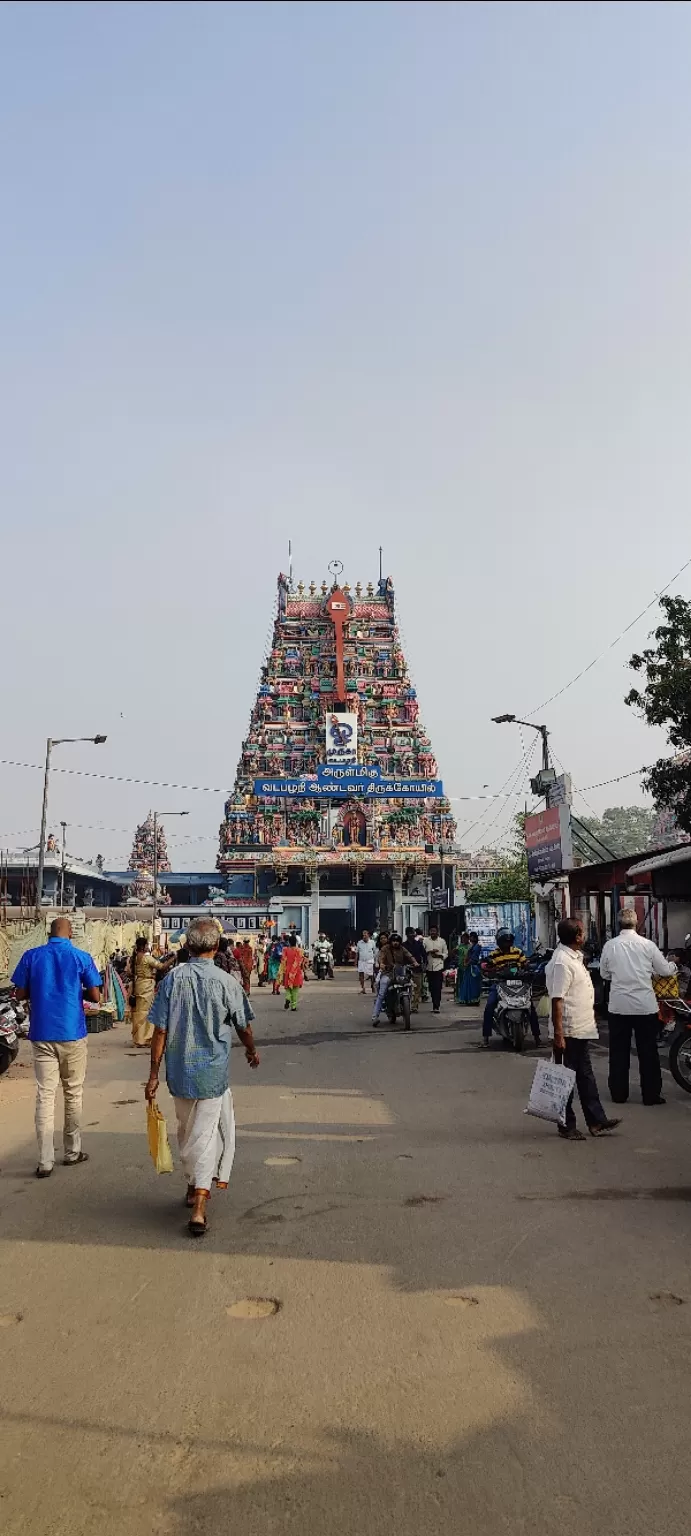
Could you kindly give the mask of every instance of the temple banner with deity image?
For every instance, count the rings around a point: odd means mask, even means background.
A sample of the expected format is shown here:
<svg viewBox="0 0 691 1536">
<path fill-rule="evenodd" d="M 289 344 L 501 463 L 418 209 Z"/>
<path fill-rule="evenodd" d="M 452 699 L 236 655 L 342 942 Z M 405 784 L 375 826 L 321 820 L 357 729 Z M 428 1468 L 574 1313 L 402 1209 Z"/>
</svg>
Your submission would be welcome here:
<svg viewBox="0 0 691 1536">
<path fill-rule="evenodd" d="M 326 714 L 325 729 L 325 756 L 327 765 L 357 764 L 357 738 L 358 716 L 353 713 L 330 713 Z"/>
</svg>

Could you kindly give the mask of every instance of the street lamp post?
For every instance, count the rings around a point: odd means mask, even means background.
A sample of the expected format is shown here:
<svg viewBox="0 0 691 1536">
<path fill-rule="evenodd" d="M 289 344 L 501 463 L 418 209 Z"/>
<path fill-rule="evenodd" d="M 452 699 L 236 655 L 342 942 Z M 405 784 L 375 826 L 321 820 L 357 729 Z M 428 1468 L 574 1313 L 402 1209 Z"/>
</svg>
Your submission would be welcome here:
<svg viewBox="0 0 691 1536">
<path fill-rule="evenodd" d="M 492 717 L 493 723 L 513 723 L 533 729 L 541 735 L 542 741 L 542 771 L 550 769 L 548 741 L 549 732 L 545 725 L 539 725 L 519 719 L 513 714 L 506 713 L 496 717 Z"/>
<path fill-rule="evenodd" d="M 186 810 L 181 811 L 169 811 L 163 812 L 153 811 L 154 835 L 153 876 L 154 885 L 153 890 L 152 929 L 152 942 L 155 942 L 156 934 L 156 924 L 158 912 L 157 894 L 158 876 L 158 822 L 159 816 L 186 816 L 190 813 Z"/>
<path fill-rule="evenodd" d="M 61 863 L 60 884 L 60 907 L 62 910 L 64 903 L 64 884 L 65 868 L 66 846 L 66 827 L 67 823 L 64 820 L 60 823 L 62 831 Z"/>
<path fill-rule="evenodd" d="M 100 734 L 93 737 L 79 738 L 73 738 L 47 739 L 43 794 L 41 825 L 39 847 L 36 890 L 35 913 L 36 921 L 40 919 L 42 907 L 43 877 L 44 876 L 46 831 L 49 781 L 52 749 L 57 745 L 80 742 L 90 742 L 97 745 L 104 744 L 107 739 L 106 735 Z"/>
</svg>

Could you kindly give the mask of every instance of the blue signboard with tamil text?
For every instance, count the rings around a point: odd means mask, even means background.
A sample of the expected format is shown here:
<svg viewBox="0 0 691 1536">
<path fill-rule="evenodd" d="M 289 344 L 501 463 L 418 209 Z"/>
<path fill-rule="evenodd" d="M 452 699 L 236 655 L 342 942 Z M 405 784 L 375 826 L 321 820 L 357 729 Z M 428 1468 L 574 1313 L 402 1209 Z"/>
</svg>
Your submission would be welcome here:
<svg viewBox="0 0 691 1536">
<path fill-rule="evenodd" d="M 254 784 L 254 795 L 259 798 L 287 797 L 292 798 L 347 798 L 353 795 L 366 798 L 399 799 L 444 798 L 443 782 L 436 779 L 420 779 L 398 780 L 381 776 L 370 777 L 370 771 L 366 769 L 358 774 L 337 768 L 330 773 L 314 778 L 281 779 L 255 779 Z"/>
</svg>

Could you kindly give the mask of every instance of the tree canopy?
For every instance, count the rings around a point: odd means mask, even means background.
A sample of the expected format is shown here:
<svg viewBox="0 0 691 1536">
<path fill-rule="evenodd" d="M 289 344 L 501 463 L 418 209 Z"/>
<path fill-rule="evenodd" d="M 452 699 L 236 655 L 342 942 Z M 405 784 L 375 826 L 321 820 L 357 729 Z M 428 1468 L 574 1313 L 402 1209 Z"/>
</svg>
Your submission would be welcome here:
<svg viewBox="0 0 691 1536">
<path fill-rule="evenodd" d="M 650 845 L 657 816 L 655 808 L 633 805 L 606 808 L 601 818 L 583 816 L 578 819 L 597 841 L 582 836 L 582 843 L 591 852 L 593 863 L 607 858 L 606 849 L 618 857 L 643 851 Z"/>
<path fill-rule="evenodd" d="M 649 724 L 663 727 L 675 755 L 659 759 L 648 769 L 644 782 L 659 805 L 673 810 L 679 827 L 691 833 L 691 603 L 680 597 L 662 596 L 659 604 L 667 619 L 654 630 L 655 645 L 631 656 L 629 665 L 645 679 L 645 686 L 631 689 L 624 701 L 637 710 Z"/>
</svg>

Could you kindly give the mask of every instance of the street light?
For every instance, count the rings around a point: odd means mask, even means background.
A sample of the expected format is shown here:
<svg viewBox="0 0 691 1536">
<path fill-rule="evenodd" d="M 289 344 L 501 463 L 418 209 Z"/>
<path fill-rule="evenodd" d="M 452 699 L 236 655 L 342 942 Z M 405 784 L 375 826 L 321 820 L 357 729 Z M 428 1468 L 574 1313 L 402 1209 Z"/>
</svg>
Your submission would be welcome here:
<svg viewBox="0 0 691 1536">
<path fill-rule="evenodd" d="M 157 905 L 158 863 L 158 816 L 186 816 L 190 813 L 186 810 L 182 811 L 170 811 L 162 812 L 154 811 L 153 815 L 154 827 L 154 842 L 153 875 L 154 884 L 153 891 L 152 936 L 152 941 L 155 942 L 156 935 Z"/>
<path fill-rule="evenodd" d="M 47 739 L 40 838 L 36 890 L 35 915 L 36 921 L 41 920 L 43 881 L 45 858 L 45 842 L 47 815 L 49 778 L 52 750 L 55 746 L 80 742 L 90 742 L 96 745 L 104 744 L 107 739 L 106 735 L 98 734 L 93 737 L 73 738 Z"/>
<path fill-rule="evenodd" d="M 60 907 L 62 910 L 64 903 L 64 885 L 65 867 L 66 845 L 66 821 L 62 820 L 60 824 L 62 831 L 61 863 L 60 886 Z"/>
<path fill-rule="evenodd" d="M 536 725 L 533 723 L 518 719 L 514 714 L 506 713 L 492 718 L 493 723 L 514 723 L 536 731 L 542 736 L 542 767 L 544 771 L 550 769 L 548 742 L 549 731 L 545 725 Z"/>
</svg>

